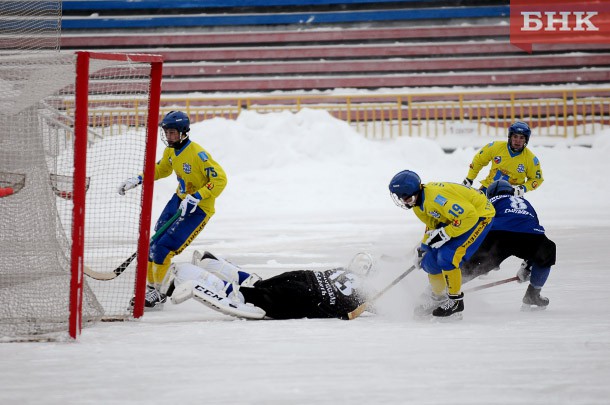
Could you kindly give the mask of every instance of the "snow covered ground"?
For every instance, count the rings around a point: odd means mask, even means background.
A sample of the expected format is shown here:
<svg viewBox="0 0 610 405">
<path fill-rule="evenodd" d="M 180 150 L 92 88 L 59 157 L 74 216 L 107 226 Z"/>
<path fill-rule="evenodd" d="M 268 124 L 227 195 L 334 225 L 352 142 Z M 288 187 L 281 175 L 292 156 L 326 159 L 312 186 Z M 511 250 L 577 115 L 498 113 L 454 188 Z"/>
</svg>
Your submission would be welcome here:
<svg viewBox="0 0 610 405">
<path fill-rule="evenodd" d="M 510 283 L 466 295 L 464 320 L 452 323 L 420 322 L 411 318 L 413 303 L 427 283 L 423 271 L 413 273 L 382 298 L 378 315 L 366 314 L 353 321 L 328 320 L 246 321 L 220 315 L 193 301 L 176 306 L 167 304 L 163 312 L 147 313 L 141 321 L 99 324 L 85 329 L 77 343 L 9 343 L 0 345 L 0 404 L 335 404 L 606 404 L 610 395 L 610 323 L 607 269 L 610 215 L 605 177 L 609 170 L 610 130 L 586 139 L 593 147 L 574 147 L 560 142 L 551 148 L 534 131 L 530 146 L 541 160 L 545 181 L 539 190 L 526 194 L 537 210 L 550 238 L 558 244 L 558 260 L 542 293 L 552 300 L 546 312 L 519 312 L 525 285 Z M 213 251 L 264 277 L 297 268 L 321 269 L 344 264 L 358 251 L 368 251 L 376 257 L 376 284 L 383 286 L 411 265 L 411 252 L 424 228 L 414 215 L 393 205 L 387 186 L 394 173 L 407 168 L 418 172 L 424 181 L 461 181 L 477 148 L 470 146 L 445 155 L 438 141 L 405 138 L 383 141 L 369 141 L 323 111 L 304 110 L 300 112 L 263 115 L 245 111 L 236 121 L 216 119 L 192 125 L 192 139 L 202 144 L 226 170 L 230 183 L 217 202 L 217 213 L 197 240 L 176 261 L 188 261 L 194 249 Z M 497 272 L 467 284 L 464 288 L 514 276 L 520 260 L 508 259 Z M 175 186 L 174 178 L 157 181 L 153 214 L 156 219 Z M 479 147 L 489 140 L 481 137 Z"/>
</svg>

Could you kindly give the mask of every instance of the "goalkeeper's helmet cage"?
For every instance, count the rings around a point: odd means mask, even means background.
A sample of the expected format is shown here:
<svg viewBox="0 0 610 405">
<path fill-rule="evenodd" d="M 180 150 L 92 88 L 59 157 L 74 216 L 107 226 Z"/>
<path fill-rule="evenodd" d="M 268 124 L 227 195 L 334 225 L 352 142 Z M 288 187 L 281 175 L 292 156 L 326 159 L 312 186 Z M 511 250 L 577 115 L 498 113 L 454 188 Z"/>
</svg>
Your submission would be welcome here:
<svg viewBox="0 0 610 405">
<path fill-rule="evenodd" d="M 389 185 L 389 189 L 392 197 L 395 203 L 402 208 L 408 209 L 412 207 L 405 204 L 405 200 L 419 193 L 421 186 L 421 179 L 415 172 L 408 170 L 404 170 L 395 175 L 392 179 Z"/>
<path fill-rule="evenodd" d="M 487 198 L 491 198 L 500 195 L 514 195 L 514 190 L 512 186 L 508 181 L 504 180 L 497 180 L 490 184 L 486 191 Z"/>
<path fill-rule="evenodd" d="M 518 121 L 514 123 L 509 127 L 508 133 L 509 141 L 511 136 L 511 135 L 515 134 L 522 135 L 524 136 L 526 140 L 526 144 L 529 143 L 530 136 L 531 134 L 531 130 L 529 126 L 524 122 L 520 121 Z"/>
<path fill-rule="evenodd" d="M 187 134 L 190 130 L 190 120 L 187 114 L 183 112 L 179 111 L 171 111 L 165 116 L 160 124 L 160 127 L 165 130 L 166 129 L 174 129 L 178 130 L 182 134 Z"/>
</svg>

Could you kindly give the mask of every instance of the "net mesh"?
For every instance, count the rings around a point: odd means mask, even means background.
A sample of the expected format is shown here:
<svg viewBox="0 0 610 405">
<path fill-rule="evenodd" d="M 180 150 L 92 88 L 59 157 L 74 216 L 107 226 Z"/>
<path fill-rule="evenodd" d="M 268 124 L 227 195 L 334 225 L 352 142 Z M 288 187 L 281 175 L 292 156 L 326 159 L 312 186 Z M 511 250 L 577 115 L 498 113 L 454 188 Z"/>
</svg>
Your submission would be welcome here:
<svg viewBox="0 0 610 405">
<path fill-rule="evenodd" d="M 137 251 L 142 201 L 142 187 L 128 191 L 123 197 L 118 194 L 118 187 L 125 179 L 141 174 L 144 166 L 144 158 L 148 142 L 146 128 L 148 113 L 150 65 L 135 63 L 111 63 L 92 60 L 90 80 L 89 116 L 90 127 L 87 157 L 87 174 L 90 178 L 90 185 L 86 195 L 85 248 L 85 265 L 97 272 L 111 273 Z M 123 274 L 111 281 L 100 281 L 88 278 L 88 282 L 105 309 L 105 317 L 113 319 L 132 315 L 128 300 L 133 296 L 137 258 L 127 268 Z M 63 107 L 69 111 L 73 107 L 68 104 Z M 141 257 L 146 262 L 148 256 L 144 253 Z"/>
<path fill-rule="evenodd" d="M 3 85 L 0 98 L 0 180 L 4 188 L 12 190 L 10 194 L 0 198 L 0 257 L 0 332 L 2 336 L 39 335 L 66 330 L 69 315 L 70 283 L 70 228 L 65 228 L 61 218 L 70 218 L 72 205 L 59 205 L 50 185 L 50 175 L 56 171 L 58 154 L 74 154 L 73 138 L 63 136 L 52 128 L 45 119 L 46 114 L 43 100 L 74 82 L 74 56 L 54 53 L 5 57 L 0 64 L 0 81 Z M 84 295 L 84 319 L 91 321 L 101 317 L 104 311 L 88 287 Z M 47 71 L 58 73 L 52 80 L 43 80 Z"/>
<path fill-rule="evenodd" d="M 14 1 L 0 0 L 0 49 L 4 53 L 19 53 L 23 51 L 38 51 L 59 50 L 61 23 L 61 1 L 30 1 L 24 0 Z"/>
<path fill-rule="evenodd" d="M 74 170 L 75 70 L 75 55 L 55 53 L 28 53 L 1 58 L 0 67 L 0 214 L 0 338 L 47 335 L 67 331 L 69 318 L 71 237 L 73 204 L 72 187 Z M 142 200 L 140 187 L 123 196 L 118 196 L 117 187 L 123 180 L 142 172 L 146 150 L 150 64 L 92 59 L 90 63 L 88 137 L 86 166 L 87 184 L 85 208 L 85 265 L 98 272 L 111 272 L 137 250 Z M 110 281 L 98 281 L 85 276 L 82 319 L 85 326 L 100 319 L 122 319 L 132 316 L 130 300 L 134 293 L 136 258 L 120 277 Z"/>
</svg>

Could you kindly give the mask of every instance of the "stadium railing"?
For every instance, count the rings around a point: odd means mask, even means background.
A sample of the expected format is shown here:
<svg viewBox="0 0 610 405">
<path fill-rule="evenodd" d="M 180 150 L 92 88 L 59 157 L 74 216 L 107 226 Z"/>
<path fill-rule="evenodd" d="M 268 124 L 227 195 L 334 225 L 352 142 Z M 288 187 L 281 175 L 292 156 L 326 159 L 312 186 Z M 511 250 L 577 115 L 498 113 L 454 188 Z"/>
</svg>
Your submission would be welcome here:
<svg viewBox="0 0 610 405">
<path fill-rule="evenodd" d="M 504 137 L 506 127 L 516 120 L 524 120 L 533 127 L 538 135 L 562 138 L 590 135 L 610 125 L 610 88 L 539 89 L 510 91 L 495 90 L 477 91 L 452 91 L 398 94 L 306 95 L 283 95 L 192 97 L 162 97 L 161 102 L 160 116 L 177 109 L 185 111 L 194 123 L 218 117 L 234 119 L 244 110 L 266 113 L 286 111 L 297 112 L 304 108 L 321 109 L 353 126 L 355 130 L 368 138 L 381 139 L 403 136 L 409 136 L 433 138 L 459 134 Z M 126 114 L 127 108 L 90 108 L 90 124 L 101 129 L 96 131 L 104 136 L 121 134 L 125 127 L 143 125 L 136 101 L 122 100 L 123 104 L 135 107 L 136 114 Z M 69 110 L 75 106 L 67 104 L 63 107 Z"/>
</svg>

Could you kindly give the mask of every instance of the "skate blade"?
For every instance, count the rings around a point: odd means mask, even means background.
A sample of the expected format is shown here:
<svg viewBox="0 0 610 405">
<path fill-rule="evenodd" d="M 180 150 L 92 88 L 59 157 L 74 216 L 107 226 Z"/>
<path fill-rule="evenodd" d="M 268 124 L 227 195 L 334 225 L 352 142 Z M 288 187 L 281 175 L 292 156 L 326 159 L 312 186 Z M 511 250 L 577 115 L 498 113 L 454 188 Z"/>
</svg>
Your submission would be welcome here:
<svg viewBox="0 0 610 405">
<path fill-rule="evenodd" d="M 548 307 L 546 306 L 541 306 L 525 304 L 522 304 L 521 308 L 521 312 L 536 312 L 545 310 Z"/>
<path fill-rule="evenodd" d="M 164 307 L 165 303 L 166 302 L 159 302 L 153 307 L 146 307 L 145 305 L 144 310 L 146 312 L 155 312 L 162 311 Z"/>
<path fill-rule="evenodd" d="M 462 312 L 458 312 L 446 317 L 440 317 L 432 316 L 432 322 L 437 323 L 449 323 L 463 320 L 463 314 Z"/>
<path fill-rule="evenodd" d="M 158 304 L 154 307 L 144 307 L 144 312 L 158 312 L 163 310 L 164 303 L 160 303 L 162 304 Z M 129 305 L 127 310 L 129 311 L 127 312 L 133 312 L 134 307 L 131 305 Z"/>
</svg>

